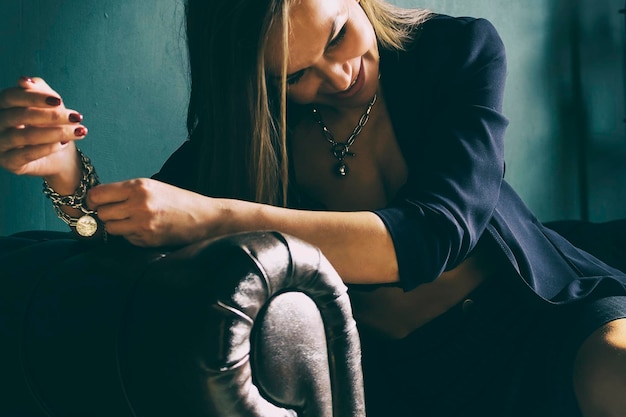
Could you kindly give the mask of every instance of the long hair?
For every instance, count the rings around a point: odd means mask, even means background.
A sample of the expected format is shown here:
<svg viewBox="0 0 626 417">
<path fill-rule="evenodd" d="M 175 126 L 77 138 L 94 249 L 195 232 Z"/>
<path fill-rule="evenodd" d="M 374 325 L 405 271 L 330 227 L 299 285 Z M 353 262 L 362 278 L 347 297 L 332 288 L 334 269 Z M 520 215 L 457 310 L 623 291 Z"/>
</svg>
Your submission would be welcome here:
<svg viewBox="0 0 626 417">
<path fill-rule="evenodd" d="M 283 206 L 287 204 L 288 174 L 286 77 L 288 52 L 288 9 L 293 0 L 186 0 L 186 28 L 191 80 L 191 89 L 187 119 L 187 130 L 198 160 L 196 190 L 208 195 L 241 199 Z M 402 49 L 409 40 L 414 30 L 428 15 L 426 11 L 403 9 L 392 5 L 383 0 L 361 0 L 361 5 L 372 23 L 381 46 L 392 49 Z M 277 26 L 282 36 L 283 61 L 278 83 L 269 81 L 266 72 L 265 58 L 269 31 Z"/>
<path fill-rule="evenodd" d="M 379 45 L 385 49 L 396 50 L 402 50 L 413 40 L 417 28 L 432 15 L 432 12 L 426 9 L 414 9 L 400 7 L 390 3 L 385 0 L 360 0 L 360 4 L 368 17 L 373 27 L 376 34 Z"/>
<path fill-rule="evenodd" d="M 197 190 L 207 194 L 275 204 L 282 196 L 280 167 L 286 163 L 285 146 L 280 142 L 279 122 L 273 115 L 282 113 L 271 108 L 277 100 L 268 89 L 265 79 L 264 59 L 266 40 L 262 34 L 267 33 L 274 21 L 282 16 L 282 0 L 186 0 L 186 25 L 191 87 L 187 121 L 187 127 L 194 151 L 198 153 Z"/>
</svg>

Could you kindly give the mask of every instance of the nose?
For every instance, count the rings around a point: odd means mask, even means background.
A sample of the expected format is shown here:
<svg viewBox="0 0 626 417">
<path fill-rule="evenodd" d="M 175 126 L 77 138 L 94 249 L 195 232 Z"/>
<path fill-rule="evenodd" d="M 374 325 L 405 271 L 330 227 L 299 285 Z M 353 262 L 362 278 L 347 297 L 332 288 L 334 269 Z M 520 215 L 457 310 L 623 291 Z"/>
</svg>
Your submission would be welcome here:
<svg viewBox="0 0 626 417">
<path fill-rule="evenodd" d="M 329 62 L 321 69 L 322 77 L 329 86 L 330 92 L 334 93 L 347 90 L 352 85 L 353 73 L 352 67 L 349 62 L 338 63 L 336 62 Z"/>
</svg>

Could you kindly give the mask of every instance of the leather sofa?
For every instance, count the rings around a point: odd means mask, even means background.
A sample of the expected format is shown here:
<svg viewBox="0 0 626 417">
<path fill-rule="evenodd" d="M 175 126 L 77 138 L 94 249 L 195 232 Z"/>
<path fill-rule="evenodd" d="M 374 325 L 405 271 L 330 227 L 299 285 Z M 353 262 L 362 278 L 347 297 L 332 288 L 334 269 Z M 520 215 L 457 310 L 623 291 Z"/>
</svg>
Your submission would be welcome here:
<svg viewBox="0 0 626 417">
<path fill-rule="evenodd" d="M 237 235 L 215 241 L 202 242 L 179 249 L 141 249 L 119 241 L 95 245 L 72 239 L 67 233 L 31 232 L 0 238 L 0 417 L 59 417 L 222 416 L 364 416 L 364 408 L 359 341 L 345 286 L 319 250 L 292 237 L 266 232 Z"/>
<path fill-rule="evenodd" d="M 365 416 L 359 339 L 345 286 L 319 250 L 293 237 L 273 232 L 246 233 L 178 248 L 141 249 L 115 239 L 104 245 L 74 240 L 69 234 L 56 232 L 27 232 L 0 238 L 0 417 L 58 417 L 261 416 Z M 626 220 L 598 224 L 575 221 L 554 222 L 549 225 L 570 240 L 614 266 L 626 270 Z"/>
</svg>

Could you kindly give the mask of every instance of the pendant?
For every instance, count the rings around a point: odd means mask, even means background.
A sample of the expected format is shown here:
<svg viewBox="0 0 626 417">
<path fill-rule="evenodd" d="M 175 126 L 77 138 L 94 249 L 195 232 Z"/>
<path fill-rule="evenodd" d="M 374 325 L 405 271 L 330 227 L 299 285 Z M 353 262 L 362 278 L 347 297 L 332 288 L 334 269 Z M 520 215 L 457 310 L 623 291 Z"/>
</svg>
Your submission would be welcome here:
<svg viewBox="0 0 626 417">
<path fill-rule="evenodd" d="M 85 237 L 89 237 L 93 236 L 96 232 L 98 228 L 98 224 L 96 220 L 92 216 L 88 215 L 84 215 L 77 220 L 76 225 L 76 232 L 81 236 Z"/>
<path fill-rule="evenodd" d="M 356 154 L 352 152 L 349 151 L 349 146 L 345 143 L 335 143 L 331 149 L 331 150 L 335 158 L 339 160 L 343 160 L 346 156 L 350 156 L 352 157 L 356 156 Z"/>
<path fill-rule="evenodd" d="M 335 173 L 340 177 L 346 177 L 349 172 L 349 167 L 342 161 L 340 161 L 335 167 Z"/>
</svg>

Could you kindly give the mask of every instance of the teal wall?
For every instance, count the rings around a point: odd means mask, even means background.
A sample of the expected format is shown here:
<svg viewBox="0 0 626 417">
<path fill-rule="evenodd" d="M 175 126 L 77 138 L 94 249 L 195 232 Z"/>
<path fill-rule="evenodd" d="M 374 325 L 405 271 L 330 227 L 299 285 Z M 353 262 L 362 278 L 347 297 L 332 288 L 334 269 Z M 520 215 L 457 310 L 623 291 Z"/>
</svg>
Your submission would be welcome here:
<svg viewBox="0 0 626 417">
<path fill-rule="evenodd" d="M 500 33 L 507 48 L 509 67 L 505 112 L 511 122 L 506 140 L 507 178 L 542 220 L 585 218 L 597 221 L 626 216 L 626 156 L 624 64 L 625 53 L 624 16 L 617 13 L 625 5 L 622 0 L 397 0 L 399 5 L 427 7 L 441 13 L 486 17 L 492 21 Z M 152 174 L 185 137 L 184 123 L 187 90 L 181 2 L 160 0 L 94 0 L 41 2 L 37 1 L 1 0 L 0 13 L 0 86 L 11 86 L 19 75 L 40 75 L 64 96 L 67 105 L 82 112 L 91 133 L 79 146 L 93 158 L 102 180 L 107 182 Z M 0 171 L 0 235 L 31 229 L 65 229 L 41 194 L 40 180 L 13 176 Z"/>
</svg>

